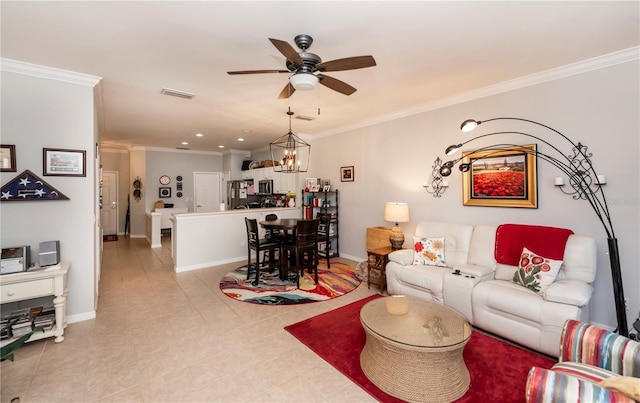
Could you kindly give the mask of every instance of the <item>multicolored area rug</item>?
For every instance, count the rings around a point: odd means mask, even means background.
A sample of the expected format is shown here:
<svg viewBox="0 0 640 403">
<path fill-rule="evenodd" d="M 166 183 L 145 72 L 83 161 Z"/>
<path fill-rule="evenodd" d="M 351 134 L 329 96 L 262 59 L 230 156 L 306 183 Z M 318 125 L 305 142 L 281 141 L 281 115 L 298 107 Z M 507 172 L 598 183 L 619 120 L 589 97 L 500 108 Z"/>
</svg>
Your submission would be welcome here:
<svg viewBox="0 0 640 403">
<path fill-rule="evenodd" d="M 474 329 L 471 337 L 463 352 L 464 360 L 470 372 L 471 382 L 469 391 L 455 403 L 497 402 L 524 403 L 527 374 L 531 367 L 550 368 L 556 361 L 544 356 L 502 341 Z M 286 327 L 287 331 L 380 402 L 393 403 L 403 401 L 391 396 L 374 385 L 364 374 L 360 366 L 360 354 L 367 339 L 359 318 L 360 310 L 364 304 L 381 296 L 377 294 Z"/>
<path fill-rule="evenodd" d="M 331 260 L 331 270 L 327 267 L 325 259 L 321 259 L 318 268 L 319 283 L 315 284 L 314 276 L 306 272 L 300 280 L 300 288 L 297 288 L 295 276 L 291 276 L 287 281 L 280 280 L 278 271 L 271 273 L 261 270 L 258 287 L 252 285 L 255 273 L 247 280 L 247 266 L 242 266 L 224 276 L 220 283 L 220 288 L 224 294 L 234 299 L 255 304 L 274 305 L 284 305 L 310 303 L 328 300 L 344 295 L 354 290 L 360 284 L 360 280 L 356 279 L 354 268 L 346 264 Z"/>
</svg>

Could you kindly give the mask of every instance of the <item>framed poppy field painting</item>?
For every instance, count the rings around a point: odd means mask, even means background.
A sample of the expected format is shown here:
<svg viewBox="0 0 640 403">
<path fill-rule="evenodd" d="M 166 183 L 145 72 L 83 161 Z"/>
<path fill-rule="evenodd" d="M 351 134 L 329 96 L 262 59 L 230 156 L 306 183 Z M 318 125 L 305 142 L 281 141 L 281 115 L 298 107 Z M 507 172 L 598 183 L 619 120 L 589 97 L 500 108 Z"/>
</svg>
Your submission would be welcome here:
<svg viewBox="0 0 640 403">
<path fill-rule="evenodd" d="M 462 164 L 467 164 L 470 168 L 467 172 L 463 172 L 463 205 L 471 206 L 537 208 L 537 182 L 536 159 L 536 144 L 531 145 L 511 146 L 502 148 L 488 149 L 463 153 Z"/>
</svg>

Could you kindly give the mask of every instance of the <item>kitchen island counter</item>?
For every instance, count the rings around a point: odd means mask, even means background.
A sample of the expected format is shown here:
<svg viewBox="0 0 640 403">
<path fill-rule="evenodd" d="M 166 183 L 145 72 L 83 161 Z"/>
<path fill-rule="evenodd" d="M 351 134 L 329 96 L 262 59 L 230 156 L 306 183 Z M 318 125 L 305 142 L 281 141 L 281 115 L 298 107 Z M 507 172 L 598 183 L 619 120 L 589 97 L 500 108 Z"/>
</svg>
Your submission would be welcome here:
<svg viewBox="0 0 640 403">
<path fill-rule="evenodd" d="M 264 221 L 267 214 L 275 214 L 280 218 L 301 218 L 301 211 L 299 207 L 277 207 L 270 208 L 238 209 L 204 213 L 189 213 L 175 214 L 171 219 L 173 223 L 172 242 L 172 256 L 175 272 L 181 272 L 193 270 L 239 261 L 247 261 L 247 236 L 244 218 L 251 218 L 260 221 Z"/>
</svg>

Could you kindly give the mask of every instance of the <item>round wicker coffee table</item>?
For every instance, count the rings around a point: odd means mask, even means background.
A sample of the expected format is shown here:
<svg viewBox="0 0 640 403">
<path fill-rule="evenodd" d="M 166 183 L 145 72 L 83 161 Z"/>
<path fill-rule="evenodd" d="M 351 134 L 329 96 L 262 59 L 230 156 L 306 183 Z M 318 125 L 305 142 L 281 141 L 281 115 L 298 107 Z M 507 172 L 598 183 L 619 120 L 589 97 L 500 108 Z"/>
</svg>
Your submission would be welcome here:
<svg viewBox="0 0 640 403">
<path fill-rule="evenodd" d="M 408 313 L 401 315 L 387 313 L 386 302 L 393 297 L 375 299 L 362 307 L 360 314 L 360 319 L 366 334 L 366 343 L 360 357 L 360 362 L 364 373 L 371 382 L 390 395 L 411 402 L 451 402 L 463 396 L 469 388 L 470 378 L 468 370 L 463 360 L 463 350 L 471 335 L 471 326 L 459 313 L 441 304 L 404 296 L 408 303 Z"/>
</svg>

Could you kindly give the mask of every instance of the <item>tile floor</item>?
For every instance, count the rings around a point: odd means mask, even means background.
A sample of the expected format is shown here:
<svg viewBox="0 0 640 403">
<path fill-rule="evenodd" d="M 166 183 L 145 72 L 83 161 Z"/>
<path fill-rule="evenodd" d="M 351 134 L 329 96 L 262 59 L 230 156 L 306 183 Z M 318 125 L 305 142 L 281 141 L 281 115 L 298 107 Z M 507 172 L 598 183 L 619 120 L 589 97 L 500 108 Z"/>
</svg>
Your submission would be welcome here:
<svg viewBox="0 0 640 403">
<path fill-rule="evenodd" d="M 377 292 L 374 286 L 367 290 L 366 282 L 349 294 L 330 301 L 293 306 L 262 306 L 236 301 L 222 294 L 218 285 L 222 276 L 240 264 L 236 263 L 177 274 L 172 271 L 169 237 L 163 238 L 163 248 L 150 249 L 146 240 L 121 237 L 119 241 L 105 243 L 97 319 L 70 324 L 66 328 L 64 341 L 56 345 L 51 338 L 30 343 L 17 351 L 14 362 L 4 361 L 1 366 L 1 402 L 10 402 L 18 396 L 20 403 L 33 402 L 375 402 L 370 396 L 285 331 L 285 326 L 350 303 Z M 357 262 L 339 259 L 353 265 Z"/>
</svg>

